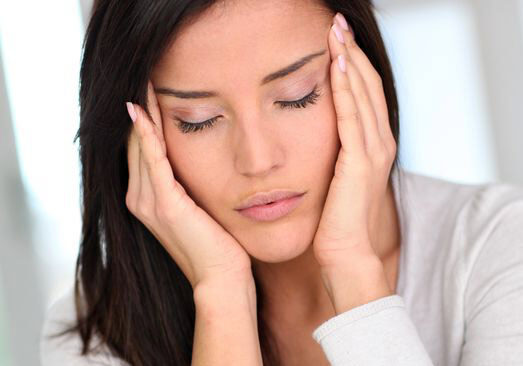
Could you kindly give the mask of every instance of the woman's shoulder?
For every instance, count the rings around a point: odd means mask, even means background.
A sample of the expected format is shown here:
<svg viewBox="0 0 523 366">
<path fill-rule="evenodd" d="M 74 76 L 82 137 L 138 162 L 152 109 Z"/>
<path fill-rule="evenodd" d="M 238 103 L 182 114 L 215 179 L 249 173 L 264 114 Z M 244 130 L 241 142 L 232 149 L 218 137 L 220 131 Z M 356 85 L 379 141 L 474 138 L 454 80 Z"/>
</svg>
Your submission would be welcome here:
<svg viewBox="0 0 523 366">
<path fill-rule="evenodd" d="M 127 364 L 120 359 L 112 355 L 106 346 L 99 343 L 99 338 L 95 337 L 92 342 L 93 346 L 87 355 L 81 355 L 82 345 L 82 341 L 78 332 L 69 332 L 63 335 L 54 336 L 75 325 L 76 321 L 76 313 L 74 292 L 74 288 L 71 286 L 48 307 L 44 321 L 40 336 L 40 357 L 42 366 L 50 366 L 73 365 L 84 366 L 91 365 L 122 366 Z"/>
<path fill-rule="evenodd" d="M 445 222 L 465 225 L 469 231 L 483 229 L 488 222 L 495 222 L 508 211 L 520 220 L 523 209 L 523 185 L 503 182 L 492 182 L 476 184 L 461 183 L 400 169 L 401 181 L 399 187 L 400 195 L 399 199 L 404 207 L 414 216 L 433 219 L 432 225 L 440 219 L 442 223 Z"/>
<path fill-rule="evenodd" d="M 523 274 L 523 186 L 511 183 L 495 182 L 476 184 L 463 184 L 403 170 L 400 196 L 402 213 L 405 223 L 404 229 L 406 237 L 418 243 L 422 242 L 423 246 L 414 252 L 421 256 L 428 255 L 436 261 L 440 260 L 445 267 L 460 268 L 459 273 L 469 279 L 482 277 L 477 275 L 478 270 L 486 273 L 485 265 L 492 271 L 503 271 L 506 264 L 519 262 Z"/>
<path fill-rule="evenodd" d="M 439 283 L 437 278 L 443 278 L 442 287 L 446 292 L 446 300 L 454 292 L 456 301 L 462 304 L 467 323 L 482 311 L 493 319 L 523 305 L 523 289 L 520 284 L 523 283 L 523 185 L 504 182 L 494 182 L 479 184 L 464 184 L 404 171 L 402 175 L 403 182 L 400 199 L 409 203 L 402 208 L 405 217 L 404 227 L 410 262 L 409 263 L 433 283 Z M 432 287 L 430 294 L 436 291 L 438 287 Z"/>
</svg>

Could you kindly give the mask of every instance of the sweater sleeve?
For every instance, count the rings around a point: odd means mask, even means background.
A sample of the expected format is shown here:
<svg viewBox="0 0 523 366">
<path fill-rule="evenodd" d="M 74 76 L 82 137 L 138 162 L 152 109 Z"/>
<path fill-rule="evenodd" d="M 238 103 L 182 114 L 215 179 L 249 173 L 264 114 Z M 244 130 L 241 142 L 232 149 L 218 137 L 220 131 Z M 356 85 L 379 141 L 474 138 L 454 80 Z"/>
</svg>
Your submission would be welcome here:
<svg viewBox="0 0 523 366">
<path fill-rule="evenodd" d="M 312 336 L 321 346 L 328 360 L 332 366 L 389 366 L 393 365 L 412 366 L 434 366 L 423 345 L 415 327 L 406 310 L 403 299 L 400 295 L 394 294 L 359 306 L 337 315 L 329 319 L 314 330 Z"/>
<path fill-rule="evenodd" d="M 68 366 L 72 365 L 79 366 L 129 366 L 124 361 L 112 355 L 107 348 L 102 345 L 93 350 L 86 355 L 80 355 L 82 343 L 78 333 L 70 333 L 56 337 L 51 336 L 62 331 L 76 320 L 73 294 L 70 289 L 69 291 L 53 303 L 47 310 L 40 336 L 40 360 L 41 366 Z M 94 343 L 95 347 L 99 342 L 95 336 Z"/>
<path fill-rule="evenodd" d="M 487 225 L 482 225 L 482 229 L 477 231 L 479 234 L 468 240 L 479 240 L 481 244 L 469 273 L 464 300 L 465 312 L 465 335 L 460 366 L 510 366 L 523 365 L 523 190 L 520 200 L 511 199 L 511 202 L 493 214 Z"/>
</svg>

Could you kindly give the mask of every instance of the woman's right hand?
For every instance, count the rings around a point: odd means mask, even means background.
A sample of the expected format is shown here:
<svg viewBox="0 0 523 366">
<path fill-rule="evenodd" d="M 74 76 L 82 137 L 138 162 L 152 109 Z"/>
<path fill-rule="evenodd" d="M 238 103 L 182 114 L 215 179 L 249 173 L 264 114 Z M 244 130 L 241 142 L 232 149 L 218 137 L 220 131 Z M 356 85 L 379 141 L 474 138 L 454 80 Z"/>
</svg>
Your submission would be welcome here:
<svg viewBox="0 0 523 366">
<path fill-rule="evenodd" d="M 129 172 L 129 182 L 126 197 L 126 204 L 131 213 L 141 221 L 164 247 L 183 272 L 194 288 L 203 281 L 221 279 L 230 280 L 252 278 L 250 258 L 241 245 L 219 224 L 190 198 L 183 187 L 175 178 L 167 156 L 160 110 L 152 84 L 149 80 L 148 87 L 148 105 L 153 121 L 150 120 L 144 110 L 136 104 L 133 105 L 136 118 L 129 138 L 127 151 Z M 132 108 L 129 113 L 133 117 Z"/>
</svg>

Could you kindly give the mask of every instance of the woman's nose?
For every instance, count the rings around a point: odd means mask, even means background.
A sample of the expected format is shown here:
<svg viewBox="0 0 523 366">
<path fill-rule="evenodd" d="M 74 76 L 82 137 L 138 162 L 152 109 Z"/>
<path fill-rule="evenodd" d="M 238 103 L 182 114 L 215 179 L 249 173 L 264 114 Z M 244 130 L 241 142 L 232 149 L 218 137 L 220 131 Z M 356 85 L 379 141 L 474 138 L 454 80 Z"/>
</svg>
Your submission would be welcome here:
<svg viewBox="0 0 523 366">
<path fill-rule="evenodd" d="M 265 177 L 283 164 L 283 155 L 282 148 L 276 134 L 264 125 L 263 121 L 250 119 L 248 123 L 244 123 L 242 127 L 238 126 L 239 130 L 233 143 L 233 151 L 235 158 L 235 168 L 239 173 L 248 177 Z"/>
</svg>

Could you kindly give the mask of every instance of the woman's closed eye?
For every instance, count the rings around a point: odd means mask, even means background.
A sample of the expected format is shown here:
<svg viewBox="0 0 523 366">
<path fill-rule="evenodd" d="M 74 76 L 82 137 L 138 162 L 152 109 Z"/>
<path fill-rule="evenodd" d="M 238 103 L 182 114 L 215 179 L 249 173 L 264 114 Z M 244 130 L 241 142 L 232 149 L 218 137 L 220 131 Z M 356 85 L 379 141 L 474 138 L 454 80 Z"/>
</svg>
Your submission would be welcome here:
<svg viewBox="0 0 523 366">
<path fill-rule="evenodd" d="M 292 101 L 276 101 L 275 104 L 278 104 L 282 109 L 291 108 L 305 108 L 309 105 L 316 103 L 321 94 L 318 86 L 315 86 L 311 93 L 298 100 Z M 175 118 L 179 123 L 179 128 L 182 133 L 187 133 L 200 131 L 208 127 L 212 127 L 217 121 L 220 116 L 217 116 L 202 122 L 188 122 L 180 119 L 176 117 Z"/>
</svg>

